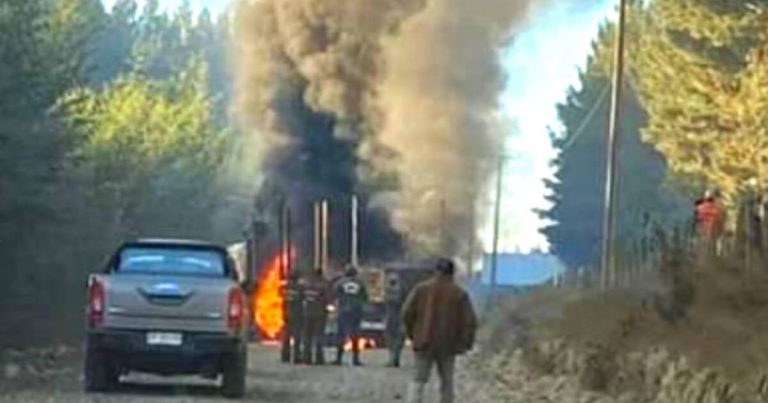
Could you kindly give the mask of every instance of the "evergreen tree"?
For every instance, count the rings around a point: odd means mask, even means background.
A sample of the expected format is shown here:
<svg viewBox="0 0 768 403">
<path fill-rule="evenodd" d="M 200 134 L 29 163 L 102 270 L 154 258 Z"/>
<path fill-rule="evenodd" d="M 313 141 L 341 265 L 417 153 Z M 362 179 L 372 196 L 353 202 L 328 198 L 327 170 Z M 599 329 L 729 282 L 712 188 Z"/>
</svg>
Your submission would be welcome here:
<svg viewBox="0 0 768 403">
<path fill-rule="evenodd" d="M 77 334 L 80 329 L 82 288 L 86 274 L 97 269 L 102 258 L 127 237 L 138 235 L 172 236 L 234 241 L 239 237 L 246 206 L 227 206 L 228 219 L 211 225 L 225 198 L 239 182 L 228 179 L 221 167 L 235 137 L 225 128 L 227 121 L 223 112 L 226 60 L 221 56 L 226 45 L 228 30 L 210 17 L 195 23 L 190 12 L 179 11 L 173 18 L 157 11 L 157 2 L 149 2 L 141 13 L 134 0 L 118 0 L 111 11 L 105 11 L 100 0 L 5 0 L 0 7 L 0 254 L 5 268 L 0 273 L 0 313 L 5 323 L 0 332 L 0 346 L 46 342 Z M 23 321 L 30 334 L 20 335 L 15 331 Z M 28 323 L 30 316 L 49 319 Z"/>
<path fill-rule="evenodd" d="M 98 41 L 98 50 L 94 57 L 95 70 L 90 78 L 96 84 L 106 83 L 118 76 L 130 70 L 131 55 L 136 41 L 138 26 L 138 6 L 135 0 L 117 0 L 108 14 Z"/>
<path fill-rule="evenodd" d="M 87 72 L 89 49 L 86 45 L 91 38 L 92 17 L 98 14 L 98 8 L 90 8 L 96 4 L 83 1 L 8 0 L 2 4 L 0 15 L 0 255 L 3 259 L 4 269 L 0 274 L 0 315 L 4 318 L 6 331 L 0 331 L 0 342 L 20 336 L 15 334 L 16 323 L 33 315 L 50 316 L 53 306 L 40 303 L 40 295 L 55 295 L 56 285 L 68 284 L 74 277 L 61 276 L 57 282 L 50 282 L 51 272 L 63 265 L 59 259 L 68 252 L 61 244 L 61 231 L 69 211 L 65 210 L 74 194 L 65 184 L 67 152 L 74 139 L 63 131 L 51 109 L 62 91 L 82 81 Z"/>
<path fill-rule="evenodd" d="M 605 190 L 606 138 L 610 105 L 610 83 L 595 57 L 591 55 L 585 72 L 580 75 L 580 86 L 571 89 L 565 102 L 558 107 L 558 113 L 565 130 L 561 136 L 553 136 L 555 146 L 561 151 L 554 163 L 557 169 L 555 180 L 547 182 L 553 207 L 541 215 L 553 224 L 544 230 L 555 253 L 570 267 L 593 266 L 600 261 Z M 669 222 L 684 215 L 685 211 L 674 190 L 664 186 L 667 168 L 662 157 L 640 139 L 640 130 L 646 125 L 647 117 L 632 90 L 628 87 L 622 108 L 619 150 L 617 236 L 626 246 L 643 236 L 647 217 L 660 222 Z M 610 29 L 602 29 L 599 41 L 610 41 Z"/>
</svg>

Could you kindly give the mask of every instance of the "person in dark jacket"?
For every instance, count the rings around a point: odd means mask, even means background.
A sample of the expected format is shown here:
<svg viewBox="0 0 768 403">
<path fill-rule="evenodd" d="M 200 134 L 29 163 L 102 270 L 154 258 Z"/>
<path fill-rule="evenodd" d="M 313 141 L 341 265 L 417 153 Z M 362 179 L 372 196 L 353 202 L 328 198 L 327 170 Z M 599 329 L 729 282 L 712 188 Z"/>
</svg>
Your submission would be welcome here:
<svg viewBox="0 0 768 403">
<path fill-rule="evenodd" d="M 290 272 L 288 281 L 283 284 L 284 307 L 284 311 L 285 316 L 284 320 L 285 326 L 282 339 L 281 358 L 282 362 L 292 362 L 296 364 L 301 363 L 301 342 L 304 329 L 304 319 L 303 298 L 304 288 L 299 275 L 295 272 Z"/>
<path fill-rule="evenodd" d="M 325 280 L 321 269 L 315 269 L 307 282 L 304 292 L 304 307 L 305 323 L 303 360 L 305 364 L 312 364 L 321 365 L 325 364 L 323 347 L 327 314 L 327 306 L 330 302 L 330 292 L 328 284 Z"/>
<path fill-rule="evenodd" d="M 360 338 L 360 330 L 363 314 L 364 307 L 368 300 L 368 295 L 366 287 L 357 275 L 357 269 L 351 266 L 346 269 L 345 274 L 337 283 L 335 289 L 335 293 L 338 309 L 338 326 L 337 355 L 335 365 L 341 365 L 343 360 L 344 350 L 344 346 L 347 341 L 351 341 L 353 354 L 353 364 L 358 366 L 362 364 L 360 360 L 359 342 Z"/>
<path fill-rule="evenodd" d="M 432 367 L 436 365 L 440 380 L 440 402 L 447 403 L 453 402 L 454 396 L 453 379 L 455 360 L 456 356 L 465 353 L 473 347 L 477 324 L 477 320 L 468 294 L 453 281 L 455 266 L 450 259 L 439 259 L 434 277 L 416 286 L 407 297 L 403 307 L 402 318 L 407 337 L 411 339 L 416 361 L 414 378 L 408 392 L 409 402 L 422 402 L 425 387 L 429 379 Z"/>
<path fill-rule="evenodd" d="M 389 361 L 388 365 L 392 367 L 399 367 L 401 354 L 405 336 L 402 328 L 401 315 L 402 308 L 405 297 L 405 291 L 399 276 L 395 273 L 391 273 L 387 278 L 385 293 L 385 305 L 386 309 L 385 324 L 385 338 L 387 347 L 389 354 Z"/>
</svg>

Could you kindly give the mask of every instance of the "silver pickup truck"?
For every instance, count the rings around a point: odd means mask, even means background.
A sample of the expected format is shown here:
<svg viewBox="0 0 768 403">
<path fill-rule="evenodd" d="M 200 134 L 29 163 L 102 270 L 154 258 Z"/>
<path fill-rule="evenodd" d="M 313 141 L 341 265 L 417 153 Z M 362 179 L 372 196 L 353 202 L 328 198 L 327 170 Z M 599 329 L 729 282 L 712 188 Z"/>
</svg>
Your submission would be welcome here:
<svg viewBox="0 0 768 403">
<path fill-rule="evenodd" d="M 250 316 L 244 286 L 247 282 L 236 268 L 234 261 L 225 248 L 204 242 L 168 240 L 141 240 L 123 244 L 113 255 L 101 273 L 91 275 L 88 280 L 87 333 L 84 373 L 86 391 L 108 391 L 117 386 L 120 376 L 133 371 L 162 375 L 199 374 L 209 379 L 221 378 L 222 392 L 225 397 L 238 398 L 244 394 L 247 362 L 247 331 Z"/>
</svg>

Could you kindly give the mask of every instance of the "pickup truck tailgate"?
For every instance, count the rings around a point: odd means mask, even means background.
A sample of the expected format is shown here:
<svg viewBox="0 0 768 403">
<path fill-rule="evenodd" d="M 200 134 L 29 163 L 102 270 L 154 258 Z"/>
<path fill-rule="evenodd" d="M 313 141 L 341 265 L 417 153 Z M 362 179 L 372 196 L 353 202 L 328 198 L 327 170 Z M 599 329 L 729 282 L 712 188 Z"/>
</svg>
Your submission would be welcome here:
<svg viewBox="0 0 768 403">
<path fill-rule="evenodd" d="M 226 332 L 229 291 L 234 284 L 226 278 L 218 279 L 175 276 L 171 277 L 154 275 L 128 274 L 120 274 L 103 277 L 105 288 L 106 311 L 104 327 L 118 329 L 155 329 L 200 332 Z"/>
</svg>

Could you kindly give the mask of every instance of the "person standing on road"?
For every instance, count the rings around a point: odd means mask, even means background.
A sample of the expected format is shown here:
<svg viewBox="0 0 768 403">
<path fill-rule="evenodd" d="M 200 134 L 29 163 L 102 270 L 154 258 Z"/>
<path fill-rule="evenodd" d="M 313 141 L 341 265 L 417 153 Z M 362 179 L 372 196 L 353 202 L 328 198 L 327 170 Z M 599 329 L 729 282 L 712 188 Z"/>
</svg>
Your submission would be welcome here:
<svg viewBox="0 0 768 403">
<path fill-rule="evenodd" d="M 323 348 L 327 313 L 326 308 L 330 301 L 330 291 L 327 283 L 323 277 L 323 273 L 321 269 L 315 269 L 308 281 L 304 293 L 304 303 L 305 324 L 303 360 L 305 364 L 325 365 Z"/>
<path fill-rule="evenodd" d="M 304 319 L 303 298 L 304 288 L 299 275 L 295 272 L 291 272 L 283 288 L 285 324 L 282 338 L 281 359 L 283 363 L 293 362 L 295 365 L 301 363 L 301 343 L 304 324 Z"/>
<path fill-rule="evenodd" d="M 388 277 L 385 292 L 386 313 L 385 320 L 386 327 L 385 330 L 385 336 L 387 347 L 389 354 L 389 361 L 388 365 L 395 368 L 400 366 L 400 359 L 405 336 L 402 328 L 401 315 L 405 294 L 400 278 L 396 273 L 391 273 Z"/>
<path fill-rule="evenodd" d="M 440 394 L 442 403 L 450 403 L 454 401 L 453 376 L 456 356 L 467 352 L 473 347 L 477 325 L 477 320 L 468 294 L 454 282 L 455 265 L 450 259 L 440 259 L 437 263 L 434 277 L 417 285 L 407 297 L 403 307 L 402 318 L 407 337 L 411 339 L 416 361 L 414 379 L 408 390 L 409 403 L 422 403 L 425 388 L 433 366 L 437 366 L 437 371 L 440 378 Z"/>
<path fill-rule="evenodd" d="M 724 231 L 725 217 L 725 211 L 720 201 L 716 190 L 712 189 L 706 191 L 703 197 L 695 202 L 695 208 L 694 210 L 699 252 L 702 257 L 707 258 L 719 255 L 720 249 L 720 242 Z"/>
<path fill-rule="evenodd" d="M 357 269 L 350 265 L 346 270 L 344 276 L 338 281 L 335 291 L 338 308 L 338 329 L 337 354 L 335 365 L 341 365 L 343 360 L 344 350 L 345 343 L 349 340 L 352 344 L 353 358 L 353 364 L 357 366 L 361 365 L 359 348 L 360 332 L 364 307 L 368 300 L 368 295 L 366 287 L 359 279 L 357 275 Z"/>
</svg>

